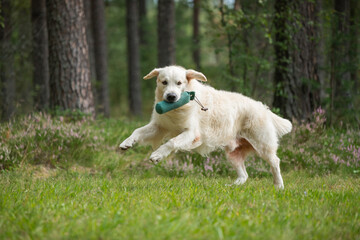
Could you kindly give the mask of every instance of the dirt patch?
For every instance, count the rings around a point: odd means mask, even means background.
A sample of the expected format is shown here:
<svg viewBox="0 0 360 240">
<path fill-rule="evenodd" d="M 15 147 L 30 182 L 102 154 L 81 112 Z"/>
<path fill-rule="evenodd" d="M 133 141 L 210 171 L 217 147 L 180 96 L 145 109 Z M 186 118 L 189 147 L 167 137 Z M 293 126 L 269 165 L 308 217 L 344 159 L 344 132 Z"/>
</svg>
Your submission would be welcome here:
<svg viewBox="0 0 360 240">
<path fill-rule="evenodd" d="M 49 166 L 42 165 L 38 166 L 33 166 L 29 169 L 33 171 L 33 175 L 35 179 L 47 179 L 47 178 L 55 176 L 57 172 L 57 169 L 48 167 Z"/>
<path fill-rule="evenodd" d="M 75 165 L 71 167 L 70 170 L 71 171 L 80 173 L 84 173 L 95 174 L 96 172 L 96 170 L 91 168 L 86 167 L 78 165 Z"/>
</svg>

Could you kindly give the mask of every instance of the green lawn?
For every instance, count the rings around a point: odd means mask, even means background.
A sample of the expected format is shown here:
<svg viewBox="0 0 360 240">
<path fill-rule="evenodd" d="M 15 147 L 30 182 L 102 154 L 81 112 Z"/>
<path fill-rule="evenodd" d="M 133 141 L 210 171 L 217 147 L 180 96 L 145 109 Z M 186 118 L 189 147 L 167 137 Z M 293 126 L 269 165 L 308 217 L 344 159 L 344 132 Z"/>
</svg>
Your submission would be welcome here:
<svg viewBox="0 0 360 240">
<path fill-rule="evenodd" d="M 184 153 L 173 155 L 155 167 L 147 160 L 152 150 L 148 147 L 137 147 L 124 153 L 118 152 L 117 145 L 144 122 L 115 119 L 91 121 L 85 120 L 81 116 L 53 117 L 41 114 L 34 114 L 0 125 L 0 170 L 0 192 L 0 239 L 277 239 L 360 239 L 360 153 L 359 130 L 325 128 L 321 125 L 300 126 L 284 138 L 279 150 L 282 165 L 285 190 L 277 192 L 273 187 L 271 174 L 267 170 L 270 166 L 257 159 L 250 159 L 246 162 L 250 177 L 244 186 L 225 186 L 235 180 L 235 172 L 224 160 L 221 151 L 206 158 Z"/>
<path fill-rule="evenodd" d="M 234 179 L 223 177 L 205 177 L 193 175 L 178 177 L 148 174 L 106 174 L 82 167 L 73 167 L 66 170 L 60 169 L 48 169 L 44 167 L 22 166 L 16 170 L 0 173 L 0 238 L 5 239 L 217 239 L 360 239 L 360 205 L 359 178 L 344 175 L 310 176 L 303 172 L 290 172 L 284 174 L 285 190 L 277 191 L 273 188 L 271 177 L 250 178 L 244 186 L 225 186 Z"/>
</svg>

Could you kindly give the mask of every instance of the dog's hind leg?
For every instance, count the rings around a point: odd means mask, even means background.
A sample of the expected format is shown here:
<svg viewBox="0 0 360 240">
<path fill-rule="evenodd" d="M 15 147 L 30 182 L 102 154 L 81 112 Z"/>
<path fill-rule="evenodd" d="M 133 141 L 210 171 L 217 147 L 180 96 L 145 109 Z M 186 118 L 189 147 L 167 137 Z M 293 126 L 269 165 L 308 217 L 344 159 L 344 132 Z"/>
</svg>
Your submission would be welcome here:
<svg viewBox="0 0 360 240">
<path fill-rule="evenodd" d="M 246 170 L 245 163 L 244 165 L 247 156 L 250 152 L 254 151 L 253 147 L 251 145 L 247 140 L 242 138 L 242 139 L 237 140 L 237 147 L 233 150 L 227 150 L 226 152 L 227 158 L 235 168 L 238 175 L 238 177 L 234 183 L 236 185 L 244 184 L 248 178 L 248 175 Z"/>
<path fill-rule="evenodd" d="M 251 129 L 246 132 L 246 136 L 248 140 L 254 148 L 259 156 L 268 162 L 270 166 L 274 181 L 274 184 L 277 189 L 283 189 L 284 187 L 283 180 L 280 171 L 280 160 L 276 154 L 278 146 L 278 140 L 274 125 L 264 124 Z"/>
<path fill-rule="evenodd" d="M 244 161 L 245 163 L 245 158 L 244 158 L 239 154 L 236 156 L 230 156 L 230 153 L 228 153 L 227 156 L 228 159 L 231 163 L 235 169 L 237 173 L 238 177 L 233 184 L 236 185 L 240 185 L 245 183 L 248 178 L 248 175 L 245 166 Z"/>
<path fill-rule="evenodd" d="M 266 154 L 262 155 L 262 159 L 263 158 L 269 163 L 273 177 L 275 188 L 279 189 L 283 189 L 284 187 L 283 180 L 280 171 L 280 160 L 276 154 L 276 150 L 271 150 Z"/>
<path fill-rule="evenodd" d="M 268 162 L 270 166 L 273 177 L 273 181 L 276 189 L 283 189 L 284 187 L 283 180 L 280 171 L 280 160 L 276 154 L 277 150 L 277 144 L 270 145 L 267 143 L 259 143 L 258 141 L 257 145 L 254 144 L 256 151 L 257 155 L 259 156 Z"/>
</svg>

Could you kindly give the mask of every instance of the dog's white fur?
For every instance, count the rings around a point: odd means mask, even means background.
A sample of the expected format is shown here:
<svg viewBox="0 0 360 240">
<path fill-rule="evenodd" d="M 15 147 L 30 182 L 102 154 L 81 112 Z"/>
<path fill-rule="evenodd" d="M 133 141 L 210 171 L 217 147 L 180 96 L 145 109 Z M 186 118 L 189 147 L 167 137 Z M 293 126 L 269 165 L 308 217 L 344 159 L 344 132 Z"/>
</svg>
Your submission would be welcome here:
<svg viewBox="0 0 360 240">
<path fill-rule="evenodd" d="M 278 139 L 283 135 L 290 132 L 292 128 L 291 122 L 274 114 L 262 103 L 237 93 L 218 90 L 197 81 L 207 81 L 206 77 L 202 73 L 192 70 L 187 70 L 177 65 L 152 70 L 144 79 L 157 78 L 157 87 L 155 93 L 155 103 L 166 99 L 169 93 L 176 95 L 176 102 L 183 91 L 195 91 L 196 96 L 209 111 L 203 112 L 196 102 L 192 101 L 181 107 L 161 115 L 153 111 L 150 123 L 143 127 L 136 129 L 131 136 L 120 144 L 120 148 L 125 150 L 131 147 L 136 143 L 151 144 L 155 150 L 150 157 L 150 161 L 157 162 L 172 152 L 180 150 L 197 152 L 201 154 L 207 154 L 217 149 L 224 149 L 230 161 L 236 169 L 238 176 L 234 184 L 244 184 L 248 177 L 244 163 L 248 154 L 254 152 L 267 161 L 270 165 L 274 180 L 274 186 L 280 189 L 284 187 L 279 165 L 280 161 L 276 154 L 278 146 Z"/>
</svg>

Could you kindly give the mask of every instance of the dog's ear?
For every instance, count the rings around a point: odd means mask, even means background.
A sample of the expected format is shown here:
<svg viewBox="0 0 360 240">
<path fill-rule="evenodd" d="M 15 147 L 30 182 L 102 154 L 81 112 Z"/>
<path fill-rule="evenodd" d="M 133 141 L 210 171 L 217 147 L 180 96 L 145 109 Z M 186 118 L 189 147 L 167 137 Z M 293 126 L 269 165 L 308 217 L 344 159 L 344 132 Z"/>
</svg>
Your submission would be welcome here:
<svg viewBox="0 0 360 240">
<path fill-rule="evenodd" d="M 207 80 L 207 79 L 203 73 L 195 71 L 196 70 L 189 69 L 187 70 L 186 71 L 186 77 L 188 81 L 193 80 L 191 79 L 195 79 L 206 82 Z"/>
<path fill-rule="evenodd" d="M 144 80 L 150 79 L 159 75 L 160 68 L 156 68 L 154 69 L 149 73 L 145 76 L 144 75 L 143 79 L 146 79 Z"/>
</svg>

